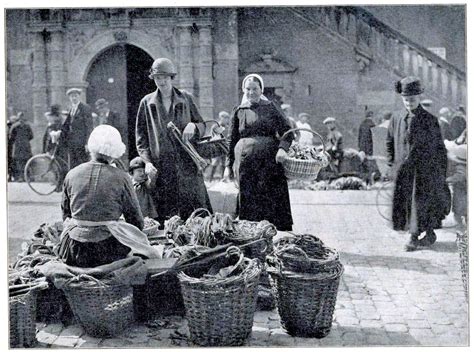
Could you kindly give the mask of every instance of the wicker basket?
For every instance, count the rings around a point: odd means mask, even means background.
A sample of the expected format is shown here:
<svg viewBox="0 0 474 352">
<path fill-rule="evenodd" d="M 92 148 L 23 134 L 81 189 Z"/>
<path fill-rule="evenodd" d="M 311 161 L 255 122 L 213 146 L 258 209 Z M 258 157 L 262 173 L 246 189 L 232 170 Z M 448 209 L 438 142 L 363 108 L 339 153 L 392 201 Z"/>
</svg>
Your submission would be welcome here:
<svg viewBox="0 0 474 352">
<path fill-rule="evenodd" d="M 469 287 L 469 277 L 468 246 L 468 235 L 466 231 L 461 232 L 457 232 L 457 236 L 456 241 L 458 249 L 460 260 L 460 265 L 463 285 L 466 298 L 470 297 L 468 291 Z"/>
<path fill-rule="evenodd" d="M 36 343 L 36 324 L 35 320 L 36 312 L 36 294 L 33 290 L 27 293 L 22 295 L 11 297 L 9 299 L 9 310 L 10 318 L 9 316 L 10 330 L 10 348 L 21 347 L 33 347 Z"/>
<path fill-rule="evenodd" d="M 316 160 L 306 160 L 287 157 L 282 164 L 284 169 L 285 176 L 289 179 L 306 180 L 312 180 L 316 179 L 323 165 L 320 161 Z M 323 150 L 325 150 L 325 147 L 323 139 L 319 134 L 315 132 L 310 129 L 299 128 L 295 128 L 287 131 L 281 138 L 283 140 L 287 134 L 298 130 L 310 132 L 317 136 L 321 141 L 323 146 Z"/>
<path fill-rule="evenodd" d="M 343 267 L 339 260 L 339 256 L 336 251 L 327 247 L 317 238 L 311 235 L 297 235 L 291 238 L 280 240 L 276 245 L 274 256 L 269 257 L 267 261 L 268 266 L 267 270 L 270 274 L 277 293 L 277 302 L 283 328 L 287 330 L 289 334 L 296 336 L 323 338 L 329 333 L 331 328 L 340 278 L 343 272 Z"/>
<path fill-rule="evenodd" d="M 340 277 L 343 271 L 342 265 L 339 265 L 333 273 L 322 273 L 318 274 L 304 273 L 269 271 L 275 283 L 277 292 L 277 304 L 282 326 L 291 335 L 305 337 L 314 337 L 321 338 L 327 336 L 331 329 Z"/>
<path fill-rule="evenodd" d="M 117 335 L 130 326 L 134 320 L 133 299 L 133 288 L 128 285 L 103 283 L 97 280 L 93 280 L 89 281 L 83 277 L 84 280 L 68 283 L 63 289 L 74 314 L 75 317 L 89 335 L 99 337 Z"/>
<path fill-rule="evenodd" d="M 250 260 L 246 259 L 248 265 L 239 276 L 233 276 L 223 279 L 207 279 L 191 277 L 182 272 L 178 274 L 181 286 L 186 312 L 186 317 L 188 321 L 191 341 L 197 345 L 206 346 L 236 346 L 244 344 L 252 330 L 253 320 L 257 299 L 257 289 L 261 268 L 260 263 L 256 259 Z"/>
</svg>

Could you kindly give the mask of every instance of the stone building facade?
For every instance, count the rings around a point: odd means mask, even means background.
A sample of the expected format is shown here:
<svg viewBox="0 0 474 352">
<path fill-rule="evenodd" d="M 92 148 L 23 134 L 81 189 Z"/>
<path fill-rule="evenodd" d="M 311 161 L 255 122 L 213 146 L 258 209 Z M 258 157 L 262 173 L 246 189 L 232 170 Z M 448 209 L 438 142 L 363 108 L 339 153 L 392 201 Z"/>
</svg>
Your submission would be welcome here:
<svg viewBox="0 0 474 352">
<path fill-rule="evenodd" d="M 400 106 L 393 89 L 393 82 L 406 74 L 418 74 L 427 84 L 426 94 L 435 101 L 435 108 L 465 103 L 465 76 L 464 72 L 371 16 L 367 10 L 357 7 L 268 7 L 264 8 L 178 8 L 60 9 L 6 10 L 7 62 L 7 106 L 14 111 L 24 111 L 34 129 L 33 151 L 39 153 L 42 134 L 46 126 L 44 115 L 51 104 L 59 103 L 67 110 L 66 89 L 79 86 L 84 92 L 84 99 L 91 105 L 99 98 L 107 98 L 122 117 L 122 133 L 128 136 L 129 147 L 133 149 L 133 127 L 136 111 L 141 97 L 155 89 L 146 74 L 154 58 L 167 56 L 176 63 L 179 72 L 174 83 L 195 95 L 204 118 L 215 118 L 220 110 L 230 111 L 240 101 L 240 81 L 247 73 L 256 72 L 264 77 L 267 95 L 276 101 L 292 104 L 296 113 L 310 112 L 312 128 L 324 133 L 323 119 L 330 115 L 338 118 L 341 129 L 346 136 L 347 146 L 355 146 L 357 127 L 367 107 L 378 113 L 384 110 L 397 110 Z"/>
</svg>

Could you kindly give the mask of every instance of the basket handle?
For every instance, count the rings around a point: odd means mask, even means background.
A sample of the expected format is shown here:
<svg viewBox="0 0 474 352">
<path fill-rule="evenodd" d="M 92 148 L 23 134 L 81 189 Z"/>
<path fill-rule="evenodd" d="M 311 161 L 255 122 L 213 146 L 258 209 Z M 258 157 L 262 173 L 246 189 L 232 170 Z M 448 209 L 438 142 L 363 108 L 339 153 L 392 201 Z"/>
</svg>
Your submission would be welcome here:
<svg viewBox="0 0 474 352">
<path fill-rule="evenodd" d="M 318 133 L 310 129 L 304 128 L 292 128 L 294 129 L 290 129 L 283 134 L 280 138 L 280 140 L 283 140 L 290 132 L 299 131 L 306 131 L 311 133 L 316 136 L 320 139 L 323 146 L 324 150 L 326 150 L 326 147 L 323 139 L 321 135 Z"/>
<path fill-rule="evenodd" d="M 285 252 L 289 250 L 293 250 L 301 254 L 302 254 L 306 261 L 310 262 L 310 259 L 305 251 L 295 245 L 290 245 L 283 247 L 283 248 L 276 251 L 276 253 L 277 255 L 281 253 Z"/>
<path fill-rule="evenodd" d="M 207 216 L 211 216 L 211 214 L 208 209 L 202 208 L 198 208 L 194 210 L 189 217 L 188 220 L 191 219 L 192 219 L 197 216 L 204 213 L 207 213 Z"/>
</svg>

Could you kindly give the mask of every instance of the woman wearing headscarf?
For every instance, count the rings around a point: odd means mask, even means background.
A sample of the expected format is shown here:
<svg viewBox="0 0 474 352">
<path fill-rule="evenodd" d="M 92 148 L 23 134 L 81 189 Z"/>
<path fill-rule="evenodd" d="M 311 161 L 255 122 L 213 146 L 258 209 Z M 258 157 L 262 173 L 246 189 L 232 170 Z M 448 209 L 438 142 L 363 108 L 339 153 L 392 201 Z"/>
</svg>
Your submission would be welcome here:
<svg viewBox="0 0 474 352">
<path fill-rule="evenodd" d="M 237 179 L 239 187 L 239 218 L 252 221 L 268 220 L 276 226 L 279 231 L 291 231 L 293 222 L 291 211 L 287 181 L 281 163 L 286 156 L 294 135 L 289 133 L 284 140 L 279 140 L 282 135 L 291 128 L 290 123 L 279 108 L 262 94 L 264 89 L 263 79 L 259 75 L 251 74 L 243 79 L 242 88 L 244 94 L 241 104 L 235 108 L 232 114 L 230 133 L 230 144 L 228 158 L 228 164 L 224 176 Z"/>
<path fill-rule="evenodd" d="M 174 137 L 168 128 L 168 124 L 172 122 L 182 134 L 183 141 L 191 141 L 198 132 L 196 123 L 203 122 L 202 118 L 191 94 L 173 87 L 172 82 L 177 73 L 173 63 L 167 58 L 158 58 L 153 63 L 149 77 L 154 80 L 157 90 L 147 95 L 141 100 L 136 120 L 136 145 L 139 156 L 145 161 L 145 172 L 151 175 L 156 174 L 156 182 L 151 193 L 158 214 L 157 219 L 162 225 L 167 218 L 177 215 L 185 219 L 197 208 L 212 209 L 202 174 L 190 156 Z"/>
<path fill-rule="evenodd" d="M 145 224 L 140 208 L 139 203 L 128 174 L 110 164 L 113 160 L 121 157 L 125 151 L 125 146 L 117 129 L 109 125 L 100 125 L 93 130 L 88 140 L 87 146 L 90 154 L 91 160 L 76 167 L 67 173 L 65 178 L 61 204 L 65 228 L 61 236 L 59 255 L 68 265 L 80 267 L 94 267 L 106 264 L 124 258 L 132 252 L 149 257 L 160 257 L 158 251 L 150 245 L 146 236 L 141 230 Z M 123 215 L 125 221 L 118 219 Z"/>
</svg>

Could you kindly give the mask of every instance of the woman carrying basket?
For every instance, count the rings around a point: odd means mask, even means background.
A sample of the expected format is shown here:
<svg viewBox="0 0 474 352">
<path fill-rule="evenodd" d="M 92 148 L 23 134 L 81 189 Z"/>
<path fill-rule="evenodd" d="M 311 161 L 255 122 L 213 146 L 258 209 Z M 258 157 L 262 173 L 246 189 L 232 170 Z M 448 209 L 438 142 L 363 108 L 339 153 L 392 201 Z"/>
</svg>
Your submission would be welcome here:
<svg viewBox="0 0 474 352">
<path fill-rule="evenodd" d="M 281 163 L 285 158 L 294 136 L 291 132 L 283 141 L 278 138 L 291 128 L 290 124 L 280 109 L 262 94 L 264 89 L 263 79 L 258 74 L 250 74 L 242 81 L 242 89 L 244 94 L 241 104 L 234 109 L 231 120 L 230 135 L 230 145 L 227 166 L 223 177 L 232 179 L 235 177 L 239 185 L 239 219 L 244 220 L 257 221 L 266 220 L 272 223 L 281 231 L 291 231 L 293 223 L 287 181 Z"/>
<path fill-rule="evenodd" d="M 125 146 L 122 142 L 119 131 L 110 125 L 100 125 L 93 130 L 89 138 L 87 146 L 91 156 L 91 160 L 76 167 L 67 174 L 65 179 L 61 205 L 63 214 L 63 220 L 69 219 L 65 224 L 60 243 L 59 254 L 66 264 L 79 267 L 94 267 L 110 263 L 126 257 L 132 251 L 150 258 L 155 257 L 161 257 L 159 251 L 150 245 L 146 236 L 141 230 L 144 225 L 144 221 L 137 197 L 128 174 L 110 164 L 111 160 L 120 158 L 125 151 Z M 123 214 L 125 221 L 118 221 Z"/>
</svg>

